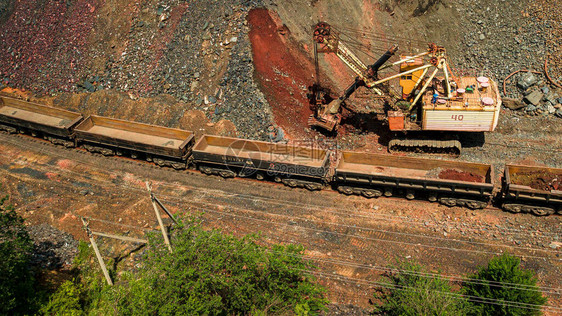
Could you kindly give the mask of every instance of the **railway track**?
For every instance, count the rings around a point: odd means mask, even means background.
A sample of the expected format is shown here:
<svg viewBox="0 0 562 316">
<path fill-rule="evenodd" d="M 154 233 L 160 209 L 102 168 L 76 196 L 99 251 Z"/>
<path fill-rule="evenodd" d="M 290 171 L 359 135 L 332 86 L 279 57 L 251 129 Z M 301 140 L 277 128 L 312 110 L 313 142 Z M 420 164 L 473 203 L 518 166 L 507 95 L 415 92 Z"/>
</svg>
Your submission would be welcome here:
<svg viewBox="0 0 562 316">
<path fill-rule="evenodd" d="M 153 163 L 130 158 L 123 156 L 105 156 L 101 154 L 89 152 L 82 148 L 70 148 L 61 146 L 57 146 L 46 140 L 40 139 L 24 134 L 10 134 L 0 131 L 0 138 L 4 141 L 13 145 L 20 146 L 17 141 L 9 141 L 10 137 L 13 137 L 26 140 L 35 144 L 41 144 L 41 146 L 51 146 L 51 148 L 56 148 L 65 152 L 75 151 L 85 155 L 90 155 L 100 157 L 107 159 L 120 161 L 124 163 L 136 166 L 150 168 L 158 170 L 167 173 L 173 172 L 177 174 L 182 174 L 189 173 L 192 175 L 197 175 L 203 177 L 208 176 L 195 169 L 178 170 L 171 168 L 163 168 Z M 264 182 L 253 178 L 237 178 L 237 181 L 244 181 L 250 183 L 259 183 L 260 185 L 264 185 L 287 191 L 292 191 L 295 190 L 280 183 L 272 182 L 268 181 Z M 51 155 L 64 159 L 67 156 L 55 151 L 50 151 Z M 339 192 L 328 185 L 323 190 L 335 194 L 339 194 Z M 496 210 L 502 212 L 501 208 L 491 205 L 484 208 L 490 210 Z M 403 199 L 396 197 L 385 197 L 386 199 L 398 201 Z M 33 149 L 33 146 L 27 145 L 21 146 L 29 149 Z M 365 200 L 362 198 L 357 198 L 354 200 Z M 429 203 L 424 200 L 419 200 Z"/>
<path fill-rule="evenodd" d="M 346 151 L 342 152 L 313 147 L 295 146 L 210 135 L 204 135 L 195 141 L 194 132 L 92 115 L 85 118 L 82 114 L 6 97 L 0 97 L 0 129 L 10 132 L 27 133 L 67 147 L 74 146 L 107 156 L 129 156 L 135 159 L 151 161 L 157 165 L 183 169 L 192 165 L 206 174 L 225 177 L 254 177 L 259 180 L 270 180 L 292 187 L 300 187 L 318 191 L 329 185 L 346 195 L 362 195 L 368 198 L 399 195 L 411 200 L 420 197 L 449 206 L 462 206 L 472 209 L 481 209 L 489 205 L 490 200 L 495 200 L 503 209 L 513 212 L 531 213 L 541 216 L 562 213 L 562 199 L 555 187 L 550 190 L 550 180 L 555 181 L 562 170 L 544 167 L 506 166 L 500 185 L 495 183 L 494 167 L 488 164 L 394 156 L 390 160 L 387 155 Z M 510 174 L 510 169 L 525 172 L 524 177 L 531 177 L 537 172 L 545 173 L 549 187 L 538 188 L 509 182 L 516 174 Z"/>
<path fill-rule="evenodd" d="M 251 201 L 255 204 L 268 205 L 261 208 L 262 210 L 289 207 L 297 207 L 301 208 L 306 204 L 305 210 L 312 213 L 321 210 L 332 214 L 333 218 L 357 217 L 361 220 L 367 218 L 375 218 L 392 223 L 404 222 L 404 217 L 392 218 L 391 214 L 374 214 L 370 212 L 360 212 L 354 204 L 366 205 L 376 201 L 354 196 L 347 197 L 347 204 L 342 205 L 348 212 L 336 211 L 332 204 L 316 200 L 315 205 L 311 206 L 312 200 L 305 197 L 296 202 L 275 200 L 261 195 L 259 191 L 251 195 L 244 193 L 233 194 L 222 190 L 211 190 L 215 202 L 228 204 L 233 199 Z M 37 150 L 37 144 L 46 150 L 46 154 L 63 159 L 68 157 L 68 152 L 75 152 L 81 156 L 80 163 L 98 168 L 103 166 L 103 163 L 93 164 L 90 157 L 99 157 L 103 160 L 111 160 L 128 165 L 145 169 L 157 170 L 161 173 L 168 174 L 172 173 L 180 177 L 188 172 L 190 177 L 196 177 L 200 179 L 208 179 L 209 177 L 196 170 L 177 170 L 170 168 L 164 169 L 154 164 L 124 157 L 108 157 L 79 149 L 62 147 L 43 140 L 20 134 L 13 135 L 0 133 L 0 139 L 5 143 L 31 150 Z M 304 196 L 317 193 L 287 187 L 281 184 L 272 182 L 264 182 L 248 178 L 244 179 L 231 180 L 244 182 L 252 186 L 269 186 L 278 190 L 288 192 L 300 191 Z M 409 220 L 408 225 L 421 226 L 432 226 L 425 222 Z M 380 198 L 395 203 L 404 202 L 402 198 L 390 197 Z M 183 194 L 176 190 L 167 190 L 167 197 L 177 196 Z M 332 196 L 332 199 L 338 199 L 339 193 L 334 190 L 323 190 Z M 491 233 L 502 234 L 515 234 L 512 232 L 495 228 Z M 504 212 L 500 209 L 489 205 L 485 210 L 495 212 Z M 422 200 L 416 202 L 432 207 L 436 205 L 428 201 Z M 163 183 L 161 188 L 174 188 L 175 186 Z M 195 187 L 191 187 L 190 190 L 203 191 Z M 551 235 L 546 235 L 544 239 L 554 237 Z M 490 229 L 490 225 L 482 228 Z M 204 192 L 210 192 L 206 188 Z M 26 140 L 22 144 L 21 140 Z"/>
<path fill-rule="evenodd" d="M 250 201 L 258 211 L 279 214 L 280 210 L 289 206 L 298 207 L 301 211 L 300 216 L 315 214 L 321 209 L 331 217 L 339 221 L 344 219 L 360 221 L 370 217 L 376 217 L 377 214 L 372 214 L 366 215 L 358 214 L 355 207 L 349 208 L 347 213 L 334 211 L 336 209 L 326 204 L 316 205 L 313 207 L 302 207 L 302 205 L 310 205 L 310 200 L 301 202 L 301 204 L 284 201 L 278 201 L 256 196 L 250 196 L 243 194 L 237 194 L 233 195 L 224 191 L 213 190 L 212 195 L 213 200 L 210 202 L 198 202 L 191 197 L 189 202 L 193 205 L 200 203 L 199 207 L 207 207 L 214 204 L 221 205 L 228 205 L 234 199 L 239 200 L 238 204 L 245 204 Z M 164 170 L 147 163 L 126 159 L 124 163 L 138 166 L 147 167 L 151 169 L 156 168 L 160 171 Z M 49 143 L 25 136 L 17 134 L 17 138 L 29 140 L 35 143 L 40 143 L 48 148 L 59 148 Z M 294 190 L 284 186 L 273 184 L 269 184 L 278 190 L 289 191 Z M 389 234 L 396 234 L 400 235 L 402 233 L 390 231 L 380 231 L 379 229 L 378 233 Z M 192 170 L 191 175 L 195 175 L 199 177 L 208 177 Z M 397 223 L 394 219 L 385 218 L 383 213 L 383 218 L 386 222 Z M 184 172 L 170 169 L 165 172 L 182 173 Z M 90 153 L 83 151 L 83 156 L 90 156 Z M 256 184 L 257 180 L 250 180 L 246 182 Z M 357 199 L 351 198 L 352 203 L 358 203 Z M 496 230 L 495 233 L 505 233 L 505 231 L 500 230 Z M 174 197 L 168 193 L 164 197 L 170 198 Z M 112 157 L 103 157 L 103 159 L 116 159 Z M 206 197 L 200 197 L 201 200 L 207 199 L 212 196 Z M 59 158 L 64 159 L 66 155 L 60 155 Z M 376 231 L 376 229 L 370 228 L 366 230 Z M 33 146 L 27 146 L 27 149 L 32 149 Z M 516 246 L 513 248 L 526 248 Z M 258 185 L 264 185 L 260 181 Z M 198 190 L 196 187 L 190 190 Z M 337 194 L 334 190 L 331 194 Z M 427 204 L 432 204 L 428 202 L 421 202 Z M 552 236 L 544 236 L 544 238 L 548 238 Z M 539 251 L 542 249 L 534 249 L 533 250 Z M 447 238 L 437 238 L 444 240 Z M 163 187 L 167 186 L 164 183 Z M 12 137 L 7 135 L 2 135 L 5 136 Z M 497 246 L 503 246 L 498 244 Z"/>
<path fill-rule="evenodd" d="M 293 189 L 274 183 L 264 183 L 253 179 L 225 180 L 191 170 L 187 172 L 161 168 L 146 162 L 114 157 L 106 157 L 81 150 L 67 149 L 24 135 L 0 134 L 1 143 L 41 156 L 27 159 L 27 155 L 0 153 L 4 161 L 11 160 L 13 164 L 32 167 L 45 173 L 50 172 L 61 174 L 59 185 L 75 189 L 69 180 L 83 182 L 100 181 L 82 169 L 93 169 L 92 174 L 121 173 L 130 173 L 140 178 L 153 180 L 155 192 L 163 202 L 173 210 L 201 213 L 206 224 L 239 234 L 262 231 L 267 242 L 293 242 L 305 245 L 307 252 L 321 259 L 346 260 L 362 264 L 385 265 L 399 258 L 415 258 L 431 266 L 444 265 L 446 273 L 458 275 L 473 271 L 474 267 L 497 249 L 511 249 L 512 244 L 478 245 L 467 243 L 472 237 L 455 236 L 463 240 L 459 242 L 445 238 L 424 223 L 431 218 L 417 218 L 409 213 L 404 216 L 393 217 L 384 213 L 388 209 L 401 207 L 410 208 L 412 204 L 397 198 L 370 200 L 354 196 L 344 197 L 334 191 L 310 192 L 305 190 Z M 333 298 L 339 302 L 349 302 L 362 305 L 371 294 L 369 287 L 352 286 L 343 278 L 348 277 L 370 280 L 377 279 L 381 274 L 365 268 L 356 268 L 318 261 L 320 270 L 342 279 L 327 281 L 338 291 Z M 520 248 L 514 250 L 535 264 L 546 265 L 557 258 L 552 251 Z M 138 200 L 146 194 L 141 185 L 117 183 L 107 180 L 97 185 L 108 190 L 135 192 Z M 77 162 L 77 169 L 60 168 L 56 162 L 67 159 Z M 523 238 L 525 232 L 496 229 L 498 235 L 509 234 Z M 420 209 L 437 207 L 429 202 L 419 201 L 414 204 Z M 498 215 L 513 216 L 491 208 L 481 212 Z M 476 246 L 491 249 L 487 255 L 472 251 Z M 548 259 L 532 258 L 538 251 L 542 251 Z M 456 214 L 466 214 L 463 210 L 446 208 Z M 552 235 L 547 234 L 536 237 L 548 241 Z M 376 213 L 372 207 L 373 203 L 382 206 Z M 410 232 L 411 236 L 399 235 L 401 231 Z M 538 219 L 527 215 L 516 215 L 528 219 Z M 267 190 L 251 191 L 265 186 Z M 546 285 L 561 286 L 550 281 Z M 554 220 L 541 218 L 541 222 Z M 455 264 L 451 265 L 452 258 L 456 259 Z M 482 228 L 474 225 L 473 230 Z M 135 206 L 136 200 L 129 203 Z M 441 249 L 447 247 L 454 250 Z"/>
</svg>

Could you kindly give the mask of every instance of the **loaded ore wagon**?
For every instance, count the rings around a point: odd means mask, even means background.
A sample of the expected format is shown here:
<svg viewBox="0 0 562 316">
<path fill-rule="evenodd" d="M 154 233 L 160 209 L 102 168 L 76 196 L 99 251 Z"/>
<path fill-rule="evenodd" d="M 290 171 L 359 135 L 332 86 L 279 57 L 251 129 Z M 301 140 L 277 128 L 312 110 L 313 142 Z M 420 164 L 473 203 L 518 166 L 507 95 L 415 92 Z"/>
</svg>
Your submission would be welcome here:
<svg viewBox="0 0 562 316">
<path fill-rule="evenodd" d="M 73 127 L 77 125 L 83 118 L 82 114 L 43 105 L 6 97 L 0 97 L 0 130 L 4 130 L 12 133 L 19 132 L 23 133 L 28 132 L 35 136 L 40 136 L 56 144 L 60 144 L 69 147 L 74 146 L 73 135 Z"/>
<path fill-rule="evenodd" d="M 347 194 L 359 194 L 368 197 L 403 195 L 408 199 L 423 197 L 433 202 L 438 201 L 447 206 L 465 206 L 472 209 L 483 208 L 487 206 L 493 194 L 493 170 L 491 165 L 483 164 L 415 158 L 353 152 L 343 152 L 335 173 L 335 184 L 340 192 Z"/>
<path fill-rule="evenodd" d="M 176 169 L 185 169 L 187 165 L 187 159 L 191 152 L 194 142 L 194 136 L 192 132 L 179 129 L 170 128 L 92 115 L 87 118 L 75 128 L 76 142 L 88 151 L 100 153 L 104 155 L 128 155 L 134 158 L 142 158 L 162 166 L 172 167 Z"/>
<path fill-rule="evenodd" d="M 290 187 L 304 187 L 310 190 L 317 190 L 322 188 L 327 181 L 327 174 L 330 166 L 329 151 L 312 147 L 304 147 L 226 137 L 204 135 L 193 148 L 193 161 L 202 173 L 219 175 L 225 177 L 254 177 L 259 180 L 272 179 L 277 182 L 281 182 Z"/>
<path fill-rule="evenodd" d="M 504 172 L 502 191 L 502 209 L 516 213 L 522 212 L 531 213 L 541 216 L 557 213 L 562 215 L 562 169 L 543 167 L 512 165 L 506 165 Z"/>
</svg>

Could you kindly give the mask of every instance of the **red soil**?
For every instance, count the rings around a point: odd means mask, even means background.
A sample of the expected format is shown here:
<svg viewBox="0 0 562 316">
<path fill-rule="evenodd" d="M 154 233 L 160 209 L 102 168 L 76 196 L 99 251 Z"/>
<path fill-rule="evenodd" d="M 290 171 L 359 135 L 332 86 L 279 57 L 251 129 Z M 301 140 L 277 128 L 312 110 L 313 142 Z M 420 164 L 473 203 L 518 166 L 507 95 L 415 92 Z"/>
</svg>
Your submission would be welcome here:
<svg viewBox="0 0 562 316">
<path fill-rule="evenodd" d="M 452 180 L 463 181 L 480 183 L 484 182 L 484 180 L 482 176 L 474 174 L 469 172 L 465 172 L 453 169 L 447 169 L 440 172 L 438 177 L 441 179 Z"/>
<path fill-rule="evenodd" d="M 254 9 L 248 13 L 248 20 L 250 27 L 249 35 L 251 40 L 255 70 L 255 76 L 261 89 L 272 108 L 275 122 L 284 129 L 291 139 L 307 138 L 308 117 L 312 114 L 307 97 L 307 87 L 313 83 L 314 67 L 313 61 L 304 53 L 298 45 L 289 39 L 290 35 L 289 30 L 281 22 L 276 14 L 265 9 Z"/>
<path fill-rule="evenodd" d="M 276 13 L 263 9 L 254 9 L 249 12 L 248 17 L 250 28 L 249 36 L 252 44 L 253 58 L 255 69 L 255 78 L 266 98 L 271 106 L 275 122 L 284 130 L 287 137 L 291 140 L 311 139 L 315 136 L 319 136 L 320 142 L 325 141 L 331 144 L 334 140 L 308 128 L 308 117 L 312 114 L 307 96 L 307 88 L 315 82 L 315 74 L 314 63 L 310 53 L 312 49 L 311 45 L 300 45 L 293 40 L 289 30 L 282 22 Z M 320 58 L 325 61 L 324 69 L 320 69 L 322 86 L 332 89 L 333 96 L 339 95 L 353 81 L 354 75 L 341 60 L 333 54 L 320 54 Z M 352 121 L 340 126 L 335 140 L 347 148 L 355 148 L 362 147 L 365 151 L 381 150 L 377 134 L 371 133 L 367 136 L 355 137 L 356 131 L 365 131 L 365 126 L 359 127 L 355 126 L 356 121 Z M 351 113 L 344 111 L 345 116 Z M 371 125 L 366 129 L 373 130 Z M 380 127 L 374 128 L 379 131 Z"/>
<path fill-rule="evenodd" d="M 87 42 L 96 18 L 96 9 L 103 4 L 105 0 L 77 0 L 69 7 L 66 1 L 40 1 L 22 0 L 14 2 L 14 13 L 8 18 L 0 35 L 0 74 L 19 86 L 24 86 L 40 92 L 45 92 L 52 88 L 68 91 L 79 78 L 67 76 L 81 72 L 85 65 Z M 35 85 L 36 77 L 45 77 L 47 84 L 42 86 Z"/>
</svg>

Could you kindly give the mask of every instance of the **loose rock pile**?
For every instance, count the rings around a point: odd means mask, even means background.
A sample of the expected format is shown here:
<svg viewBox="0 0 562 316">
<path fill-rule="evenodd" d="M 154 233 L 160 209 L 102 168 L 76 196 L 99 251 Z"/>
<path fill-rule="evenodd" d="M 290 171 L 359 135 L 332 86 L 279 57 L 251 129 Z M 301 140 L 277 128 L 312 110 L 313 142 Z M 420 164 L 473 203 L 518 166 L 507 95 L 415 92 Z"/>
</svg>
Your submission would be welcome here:
<svg viewBox="0 0 562 316">
<path fill-rule="evenodd" d="M 541 70 L 546 50 L 546 36 L 553 27 L 552 22 L 534 17 L 529 10 L 529 6 L 532 1 L 527 0 L 517 1 L 506 1 L 462 0 L 456 8 L 463 17 L 462 22 L 462 36 L 459 46 L 459 54 L 453 61 L 456 67 L 470 71 L 476 71 L 476 75 L 480 74 L 490 76 L 500 82 L 514 71 L 521 69 Z M 519 93 L 515 87 L 508 86 L 507 97 L 516 98 Z"/>
<path fill-rule="evenodd" d="M 232 121 L 236 125 L 239 137 L 267 140 L 267 128 L 272 120 L 268 105 L 263 96 L 254 82 L 251 49 L 247 35 L 246 14 L 252 8 L 260 5 L 259 1 L 190 1 L 186 4 L 181 1 L 171 1 L 158 1 L 158 6 L 146 5 L 139 8 L 141 12 L 134 20 L 128 37 L 129 43 L 126 50 L 118 60 L 109 60 L 103 76 L 108 86 L 140 96 L 152 96 L 162 94 L 169 94 L 188 104 L 190 108 L 202 110 L 211 119 L 216 122 L 224 119 Z"/>
<path fill-rule="evenodd" d="M 240 42 L 232 49 L 232 55 L 225 75 L 220 83 L 221 89 L 224 89 L 224 102 L 215 107 L 214 120 L 223 119 L 227 119 L 233 122 L 237 127 L 238 132 L 246 137 L 264 140 L 270 140 L 269 132 L 268 128 L 272 126 L 273 119 L 269 105 L 253 79 L 254 65 L 253 67 L 251 49 L 249 40 L 246 32 L 241 38 Z"/>
<path fill-rule="evenodd" d="M 72 264 L 73 259 L 78 252 L 78 241 L 73 238 L 70 234 L 61 231 L 47 224 L 40 224 L 42 225 L 30 226 L 28 229 L 34 244 L 34 249 L 32 257 L 34 264 L 46 269 L 58 269 Z"/>
<path fill-rule="evenodd" d="M 536 4 L 529 0 L 511 2 L 503 1 L 463 0 L 457 8 L 462 15 L 468 17 L 462 21 L 465 32 L 460 47 L 461 57 L 454 60 L 456 66 L 462 69 L 469 69 L 477 74 L 487 75 L 493 77 L 501 84 L 506 77 L 515 71 L 523 69 L 527 69 L 543 73 L 545 59 L 551 46 L 548 40 L 549 36 L 561 28 L 555 21 L 556 16 L 546 18 L 538 14 L 537 7 L 548 6 L 544 3 Z M 523 114 L 532 115 L 555 115 L 562 118 L 562 92 L 555 88 L 543 75 L 532 73 L 520 73 L 509 80 L 506 84 L 506 94 L 501 91 L 505 106 L 512 110 L 521 110 Z"/>
<path fill-rule="evenodd" d="M 528 115 L 553 115 L 562 118 L 562 91 L 559 89 L 552 89 L 547 85 L 536 75 L 530 72 L 527 72 L 520 75 L 516 84 L 522 96 L 520 99 L 504 98 L 504 106 L 512 110 L 521 110 Z"/>
<path fill-rule="evenodd" d="M 0 8 L 0 20 L 3 24 L 0 33 L 0 81 L 7 85 L 12 85 L 44 94 L 59 91 L 70 91 L 75 87 L 87 61 L 88 35 L 94 24 L 97 1 L 77 1 L 73 4 L 69 1 L 13 1 L 9 3 L 2 1 Z M 13 12 L 8 17 L 8 12 Z"/>
</svg>

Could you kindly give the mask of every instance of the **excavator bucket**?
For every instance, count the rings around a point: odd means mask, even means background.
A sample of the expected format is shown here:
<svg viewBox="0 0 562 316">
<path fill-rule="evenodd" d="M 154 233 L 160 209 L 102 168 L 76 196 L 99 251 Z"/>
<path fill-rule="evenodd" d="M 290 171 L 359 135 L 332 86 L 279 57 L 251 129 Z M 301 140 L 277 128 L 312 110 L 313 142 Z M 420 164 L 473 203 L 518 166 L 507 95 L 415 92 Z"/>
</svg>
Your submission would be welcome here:
<svg viewBox="0 0 562 316">
<path fill-rule="evenodd" d="M 337 129 L 337 127 L 341 121 L 341 116 L 339 115 L 335 115 L 327 114 L 322 116 L 316 117 L 313 115 L 310 116 L 308 120 L 308 125 L 312 127 L 313 126 L 321 128 L 330 132 L 331 132 Z"/>
</svg>

